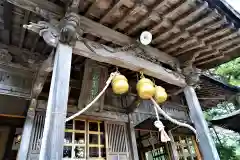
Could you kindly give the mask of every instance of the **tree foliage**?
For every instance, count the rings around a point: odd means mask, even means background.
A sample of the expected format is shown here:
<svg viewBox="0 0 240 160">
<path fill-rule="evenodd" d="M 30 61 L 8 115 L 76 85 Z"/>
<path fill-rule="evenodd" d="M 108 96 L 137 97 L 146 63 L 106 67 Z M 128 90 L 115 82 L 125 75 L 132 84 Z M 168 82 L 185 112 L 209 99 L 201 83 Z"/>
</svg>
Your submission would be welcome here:
<svg viewBox="0 0 240 160">
<path fill-rule="evenodd" d="M 213 130 L 211 132 L 220 156 L 220 160 L 240 160 L 240 136 L 233 133 L 224 132 L 224 128 L 220 131 L 215 133 Z M 221 80 L 223 80 L 227 82 L 232 85 L 239 86 L 240 86 L 240 57 L 221 65 L 213 69 L 209 70 L 208 74 L 209 73 L 212 74 Z M 228 114 L 235 110 L 239 109 L 240 95 L 235 95 L 237 96 L 230 100 L 232 101 L 226 102 L 228 101 L 219 104 L 215 107 L 206 111 L 205 112 L 204 114 L 207 121 L 209 121 L 220 116 Z"/>
<path fill-rule="evenodd" d="M 213 72 L 216 74 L 221 76 L 227 81 L 231 84 L 233 85 L 240 86 L 240 57 L 238 58 L 237 58 L 227 63 L 221 65 L 215 68 Z"/>
<path fill-rule="evenodd" d="M 216 134 L 213 129 L 211 129 L 211 133 L 214 141 L 216 145 L 221 160 L 240 160 L 239 153 L 237 154 L 237 150 L 239 152 L 240 150 L 240 136 L 233 133 L 234 132 L 225 131 L 225 129 L 217 130 L 216 129 Z M 211 120 L 223 115 L 227 114 L 232 112 L 232 111 L 237 109 L 235 105 L 232 103 L 226 102 L 224 102 L 217 105 L 217 106 L 208 110 L 204 112 L 205 118 L 207 121 L 211 121 Z"/>
<path fill-rule="evenodd" d="M 219 143 L 216 144 L 216 145 L 218 152 L 219 150 L 219 155 L 221 160 L 239 160 L 239 158 L 236 154 L 236 148 L 235 146 L 231 146 L 223 145 L 223 146 Z"/>
</svg>

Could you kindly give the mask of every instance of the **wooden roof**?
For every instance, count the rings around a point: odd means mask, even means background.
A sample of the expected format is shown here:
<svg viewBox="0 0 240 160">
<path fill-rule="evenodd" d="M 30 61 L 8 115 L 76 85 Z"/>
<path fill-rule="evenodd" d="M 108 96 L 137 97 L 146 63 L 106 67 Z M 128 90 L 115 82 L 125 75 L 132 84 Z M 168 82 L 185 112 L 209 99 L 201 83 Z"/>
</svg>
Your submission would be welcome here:
<svg viewBox="0 0 240 160">
<path fill-rule="evenodd" d="M 169 60 L 178 60 L 183 64 L 192 59 L 197 67 L 201 69 L 210 68 L 239 56 L 240 46 L 239 26 L 229 13 L 215 5 L 207 1 L 199 0 L 135 0 L 81 0 L 81 4 L 78 11 L 81 16 L 81 24 L 83 31 L 83 37 L 90 40 L 115 48 L 116 47 L 129 45 L 138 39 L 141 32 L 147 30 L 153 34 L 153 40 L 148 50 L 148 54 L 154 54 L 165 68 L 169 68 L 163 63 Z M 37 70 L 42 61 L 48 57 L 53 48 L 47 45 L 39 35 L 23 28 L 23 24 L 27 24 L 30 22 L 37 22 L 41 20 L 48 20 L 51 18 L 61 19 L 65 12 L 65 0 L 0 0 L 0 48 L 6 50 L 0 50 L 2 52 L 7 50 L 10 57 L 8 61 L 19 66 L 23 69 Z M 85 58 L 73 54 L 71 80 L 72 84 L 79 84 L 71 89 L 70 97 L 78 98 L 80 91 L 80 84 L 75 81 L 81 79 L 83 67 Z M 180 88 L 157 80 L 156 83 L 162 85 L 171 93 L 177 92 Z M 135 81 L 137 78 L 137 74 L 127 69 L 120 68 L 118 69 L 130 79 Z M 202 90 L 198 92 L 199 96 L 210 96 L 208 85 L 202 83 Z M 220 100 L 205 100 L 201 103 L 207 103 L 204 107 L 214 106 Z M 43 91 L 44 93 L 48 92 L 49 86 L 49 82 L 46 81 Z M 108 65 L 109 71 L 115 70 L 114 66 Z"/>
<path fill-rule="evenodd" d="M 116 32 L 123 34 L 129 38 L 137 40 L 142 31 L 147 30 L 153 34 L 153 40 L 151 46 L 159 50 L 179 59 L 183 63 L 193 58 L 195 65 L 199 68 L 209 68 L 239 56 L 240 40 L 239 31 L 227 13 L 212 4 L 202 0 L 143 0 L 139 1 L 129 0 L 95 0 L 82 0 L 79 9 L 79 14 L 81 14 L 84 21 L 91 20 L 103 25 Z M 47 45 L 37 34 L 26 30 L 21 26 L 30 22 L 36 22 L 45 19 L 40 16 L 35 14 L 39 8 L 33 5 L 37 2 L 55 18 L 61 18 L 60 13 L 64 11 L 65 5 L 63 0 L 43 0 L 39 1 L 35 0 L 6 0 L 8 1 L 0 0 L 0 22 L 1 20 L 0 34 L 1 48 L 7 48 L 10 53 L 13 57 L 12 61 L 28 67 L 33 67 L 40 61 L 46 58 L 52 48 Z M 126 44 L 112 41 L 93 32 L 85 31 L 83 37 L 112 47 L 123 46 L 129 43 L 126 40 Z M 28 6 L 35 7 L 35 13 L 26 10 L 19 7 L 20 1 L 24 7 L 24 1 Z M 12 5 L 8 2 L 18 5 L 18 6 Z M 35 3 L 28 3 L 30 1 Z"/>
<path fill-rule="evenodd" d="M 231 99 L 235 96 L 240 92 L 240 88 L 238 87 L 231 86 L 225 83 L 215 79 L 212 77 L 206 75 L 202 75 L 200 79 L 199 87 L 200 88 L 196 90 L 198 97 L 202 107 L 205 109 L 210 109 L 208 108 L 216 107 L 219 103 L 227 101 Z"/>
<path fill-rule="evenodd" d="M 227 129 L 229 129 L 236 132 L 240 133 L 240 127 L 239 123 L 240 117 L 240 110 L 236 110 L 231 113 L 220 117 L 211 121 L 211 122 L 213 125 L 217 125 Z"/>
</svg>

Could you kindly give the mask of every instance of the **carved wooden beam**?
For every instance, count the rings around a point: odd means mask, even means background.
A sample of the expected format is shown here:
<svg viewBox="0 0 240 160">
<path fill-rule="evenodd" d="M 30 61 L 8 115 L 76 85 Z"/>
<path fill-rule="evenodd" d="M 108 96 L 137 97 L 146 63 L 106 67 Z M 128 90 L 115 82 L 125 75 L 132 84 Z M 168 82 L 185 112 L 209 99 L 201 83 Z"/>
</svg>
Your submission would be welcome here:
<svg viewBox="0 0 240 160">
<path fill-rule="evenodd" d="M 89 33 L 108 41 L 112 42 L 121 46 L 123 46 L 135 43 L 137 41 L 121 33 L 111 29 L 99 23 L 97 23 L 83 16 L 80 16 L 81 21 L 80 22 L 81 24 L 79 28 L 79 32 L 83 30 L 85 33 Z M 64 9 L 57 5 L 49 1 L 44 0 L 38 1 L 40 0 L 7 0 L 8 2 L 13 4 L 17 6 L 33 12 L 47 19 L 58 19 L 62 18 L 65 13 L 64 14 Z M 175 67 L 175 66 L 179 66 L 179 63 L 177 59 L 155 48 L 148 46 L 141 46 L 146 52 L 149 56 L 151 56 L 161 62 L 169 65 Z"/>
<path fill-rule="evenodd" d="M 1 43 L 0 44 L 0 49 L 5 49 L 9 51 L 7 52 L 9 52 L 15 56 L 19 57 L 20 58 L 25 62 L 27 62 L 29 59 L 34 61 L 34 63 L 38 63 L 43 61 L 46 57 L 45 57 L 41 54 L 37 52 L 31 52 L 30 50 L 22 48 L 20 48 L 16 46 L 12 45 L 8 45 Z"/>
<path fill-rule="evenodd" d="M 183 86 L 187 85 L 183 76 L 177 73 L 165 68 L 160 65 L 151 62 L 142 58 L 138 57 L 138 54 L 132 51 L 124 52 L 123 51 L 115 52 L 112 48 L 96 43 L 97 42 L 88 41 L 80 42 L 82 41 L 77 41 L 75 46 L 73 50 L 73 53 L 98 61 L 103 62 L 130 69 L 131 70 L 139 72 L 141 71 L 145 74 L 162 80 L 168 83 L 183 87 Z"/>
<path fill-rule="evenodd" d="M 36 76 L 35 81 L 32 88 L 32 98 L 37 99 L 37 98 L 41 92 L 48 76 L 51 71 L 52 73 L 53 65 L 53 58 L 54 56 L 53 51 L 48 58 L 44 61 L 38 71 Z"/>
</svg>

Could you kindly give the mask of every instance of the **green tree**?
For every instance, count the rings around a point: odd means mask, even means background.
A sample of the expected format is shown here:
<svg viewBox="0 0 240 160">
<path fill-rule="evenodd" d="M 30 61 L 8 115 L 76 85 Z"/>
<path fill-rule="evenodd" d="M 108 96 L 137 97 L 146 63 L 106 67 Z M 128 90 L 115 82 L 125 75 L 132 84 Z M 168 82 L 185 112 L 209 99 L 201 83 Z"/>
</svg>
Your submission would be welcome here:
<svg viewBox="0 0 240 160">
<path fill-rule="evenodd" d="M 239 135 L 226 133 L 222 130 L 219 132 L 212 130 L 211 131 L 212 135 L 219 153 L 220 157 L 221 160 L 240 160 L 240 153 L 237 154 L 237 151 L 240 152 L 240 139 Z M 208 73 L 212 74 L 218 78 L 227 82 L 232 85 L 239 86 L 240 86 L 240 57 L 233 60 L 208 71 Z M 212 121 L 210 120 L 220 116 L 225 115 L 232 112 L 234 110 L 235 110 L 239 109 L 240 95 L 237 95 L 228 100 L 230 101 L 228 102 L 224 102 L 219 104 L 215 107 L 204 112 L 207 121 Z"/>
<path fill-rule="evenodd" d="M 233 60 L 219 66 L 214 69 L 213 68 L 213 73 L 223 77 L 227 82 L 233 85 L 240 86 L 240 57 L 238 58 L 237 58 Z"/>
<path fill-rule="evenodd" d="M 239 145 L 240 147 L 240 136 L 233 133 L 227 132 L 223 130 L 225 129 L 218 130 L 210 129 L 211 131 L 212 136 L 217 148 L 221 160 L 240 160 L 239 156 L 236 152 L 240 150 Z M 236 109 L 236 108 L 233 103 L 225 102 L 218 104 L 217 106 L 205 111 L 204 113 L 205 117 L 206 120 L 210 122 L 211 120 L 219 117 L 220 116 L 230 113 L 234 110 Z"/>
<path fill-rule="evenodd" d="M 234 146 L 230 146 L 224 145 L 223 147 L 220 143 L 216 143 L 217 150 L 219 151 L 219 155 L 221 160 L 239 160 L 239 159 L 236 154 L 236 147 Z"/>
</svg>

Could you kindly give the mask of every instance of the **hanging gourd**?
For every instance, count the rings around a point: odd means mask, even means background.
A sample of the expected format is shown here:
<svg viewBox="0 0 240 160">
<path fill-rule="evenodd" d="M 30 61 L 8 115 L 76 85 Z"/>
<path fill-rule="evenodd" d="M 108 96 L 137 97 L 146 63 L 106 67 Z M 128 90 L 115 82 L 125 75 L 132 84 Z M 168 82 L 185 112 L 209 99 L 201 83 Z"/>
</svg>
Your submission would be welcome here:
<svg viewBox="0 0 240 160">
<path fill-rule="evenodd" d="M 144 77 L 142 73 L 141 77 L 142 78 L 138 81 L 137 86 L 136 86 L 139 97 L 143 99 L 149 99 L 154 96 L 155 90 L 154 83 L 149 79 Z"/>
<path fill-rule="evenodd" d="M 127 78 L 123 75 L 121 75 L 120 73 L 116 75 L 113 79 L 111 83 L 112 85 L 113 92 L 116 94 L 123 94 L 127 92 L 129 88 L 129 86 Z"/>
<path fill-rule="evenodd" d="M 167 99 L 167 94 L 164 88 L 160 86 L 156 86 L 155 89 L 156 87 L 154 98 L 156 101 L 156 102 L 160 104 L 161 103 L 165 102 Z"/>
</svg>

